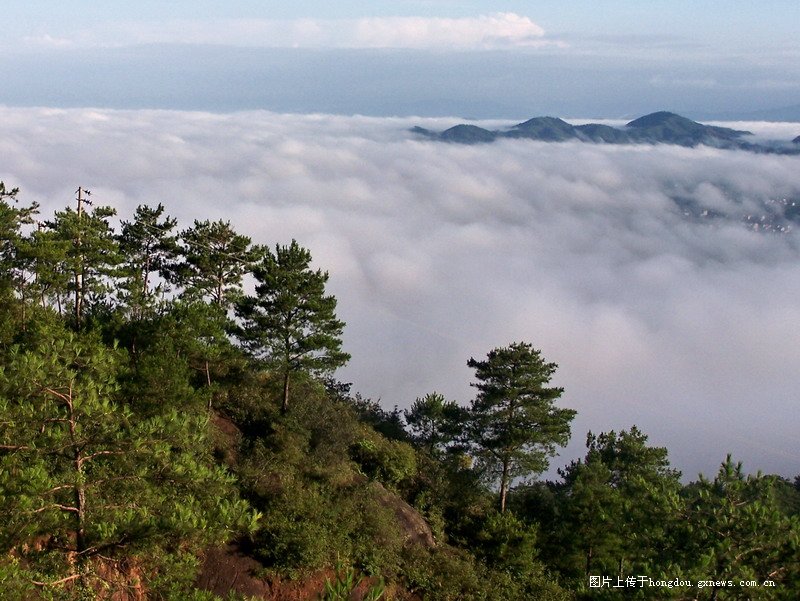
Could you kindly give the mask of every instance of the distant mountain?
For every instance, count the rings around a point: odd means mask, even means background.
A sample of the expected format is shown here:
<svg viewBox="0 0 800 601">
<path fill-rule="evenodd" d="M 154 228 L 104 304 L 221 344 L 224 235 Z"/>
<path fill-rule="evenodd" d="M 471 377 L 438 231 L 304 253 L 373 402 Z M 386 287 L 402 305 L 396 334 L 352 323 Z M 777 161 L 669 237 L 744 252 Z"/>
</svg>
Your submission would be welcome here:
<svg viewBox="0 0 800 601">
<path fill-rule="evenodd" d="M 461 124 L 438 133 L 421 127 L 414 127 L 411 131 L 428 139 L 465 144 L 489 143 L 499 139 L 526 139 L 550 142 L 561 142 L 571 140 L 607 144 L 669 144 L 691 147 L 701 145 L 731 149 L 738 149 L 762 153 L 789 154 L 800 154 L 800 137 L 794 140 L 794 145 L 786 143 L 753 143 L 742 139 L 751 132 L 722 127 L 706 125 L 667 111 L 661 111 L 635 119 L 622 128 L 599 124 L 589 124 L 574 126 L 559 118 L 551 117 L 537 117 L 515 125 L 505 130 L 489 130 L 473 125 Z"/>
<path fill-rule="evenodd" d="M 644 116 L 629 122 L 626 127 L 632 139 L 645 142 L 651 141 L 689 146 L 707 143 L 711 140 L 728 142 L 736 140 L 745 135 L 750 135 L 750 132 L 705 125 L 673 113 L 662 111 Z"/>
<path fill-rule="evenodd" d="M 597 143 L 601 143 L 622 144 L 631 142 L 630 134 L 620 129 L 605 125 L 599 124 L 586 124 L 574 127 L 579 133 L 579 137 L 586 141 Z"/>
<path fill-rule="evenodd" d="M 517 138 L 526 138 L 547 141 L 562 141 L 578 137 L 574 127 L 566 122 L 558 118 L 548 117 L 537 117 L 516 125 L 509 131 L 504 134 L 499 134 L 504 137 Z"/>
<path fill-rule="evenodd" d="M 800 144 L 800 136 L 794 138 L 792 142 L 795 144 Z"/>
<path fill-rule="evenodd" d="M 441 140 L 467 144 L 489 142 L 493 141 L 496 137 L 495 133 L 477 126 L 461 124 L 444 131 L 438 136 Z"/>
</svg>

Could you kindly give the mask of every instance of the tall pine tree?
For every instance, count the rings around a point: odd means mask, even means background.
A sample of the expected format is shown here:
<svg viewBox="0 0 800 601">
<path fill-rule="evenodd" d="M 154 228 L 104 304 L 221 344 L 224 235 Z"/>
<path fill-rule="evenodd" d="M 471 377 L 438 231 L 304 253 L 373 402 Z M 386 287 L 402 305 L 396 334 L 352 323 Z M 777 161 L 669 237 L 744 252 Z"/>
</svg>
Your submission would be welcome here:
<svg viewBox="0 0 800 601">
<path fill-rule="evenodd" d="M 250 238 L 236 233 L 228 222 L 218 221 L 194 221 L 194 227 L 181 232 L 183 261 L 177 266 L 174 276 L 176 282 L 190 295 L 205 297 L 224 311 L 230 308 L 231 304 L 240 297 L 242 290 L 241 285 L 244 274 L 248 272 L 254 256 Z"/>
<path fill-rule="evenodd" d="M 163 205 L 159 204 L 154 208 L 143 204 L 137 207 L 132 221 L 122 221 L 120 234 L 117 239 L 124 258 L 124 279 L 120 293 L 133 317 L 141 318 L 144 311 L 153 304 L 154 298 L 163 288 L 165 280 L 173 273 L 175 260 L 180 250 L 177 240 L 177 236 L 172 233 L 177 224 L 176 220 L 168 216 L 163 217 L 164 209 Z M 161 276 L 161 281 L 155 286 L 151 285 L 153 273 Z"/>
<path fill-rule="evenodd" d="M 80 328 L 92 301 L 102 301 L 110 289 L 110 278 L 116 276 L 116 267 L 121 261 L 118 244 L 108 219 L 117 213 L 112 207 L 100 206 L 87 211 L 88 200 L 84 197 L 89 193 L 79 187 L 77 209 L 73 210 L 69 207 L 60 212 L 56 212 L 53 220 L 47 222 L 47 226 L 52 232 L 52 240 L 48 240 L 51 246 L 61 245 L 64 251 L 63 262 L 57 265 L 41 266 L 45 271 L 55 269 L 69 275 L 68 291 L 72 294 L 72 307 L 76 327 Z M 57 281 L 57 274 L 47 275 L 48 280 Z"/>
<path fill-rule="evenodd" d="M 336 298 L 325 294 L 325 285 L 328 279 L 327 272 L 311 269 L 311 253 L 293 240 L 289 246 L 276 245 L 275 254 L 266 248 L 262 260 L 253 268 L 253 274 L 258 282 L 255 289 L 256 295 L 243 298 L 236 306 L 236 312 L 243 322 L 240 337 L 255 355 L 266 358 L 280 370 L 283 378 L 282 411 L 287 411 L 289 404 L 291 374 L 301 371 L 319 374 L 330 373 L 347 362 L 351 356 L 341 350 L 344 323 L 335 317 Z"/>
<path fill-rule="evenodd" d="M 556 408 L 555 402 L 563 392 L 562 388 L 547 386 L 557 366 L 553 363 L 546 363 L 539 352 L 527 343 L 513 343 L 507 347 L 495 348 L 489 352 L 486 360 L 480 361 L 471 358 L 466 365 L 475 369 L 477 382 L 472 384 L 479 392 L 471 405 L 470 435 L 480 460 L 492 478 L 500 483 L 500 511 L 505 512 L 507 491 L 513 478 L 542 473 L 547 467 L 549 458 L 555 455 L 557 446 L 566 445 L 570 435 L 570 423 L 576 414 L 575 410 Z"/>
</svg>

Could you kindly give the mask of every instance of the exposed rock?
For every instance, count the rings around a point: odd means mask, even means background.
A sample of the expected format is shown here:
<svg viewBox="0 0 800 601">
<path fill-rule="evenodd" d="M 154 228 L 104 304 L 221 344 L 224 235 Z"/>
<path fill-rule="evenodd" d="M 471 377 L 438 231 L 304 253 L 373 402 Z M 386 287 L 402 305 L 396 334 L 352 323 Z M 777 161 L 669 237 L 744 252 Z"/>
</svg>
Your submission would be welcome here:
<svg viewBox="0 0 800 601">
<path fill-rule="evenodd" d="M 196 583 L 198 588 L 212 592 L 217 595 L 225 597 L 232 592 L 242 595 L 266 599 L 272 599 L 270 586 L 264 579 L 259 577 L 259 572 L 263 570 L 263 565 L 255 559 L 240 551 L 239 547 L 233 543 L 225 546 L 210 549 L 206 551 L 201 571 Z"/>
<path fill-rule="evenodd" d="M 432 530 L 422 515 L 398 495 L 388 490 L 377 482 L 373 484 L 377 500 L 384 506 L 393 510 L 399 524 L 405 535 L 407 544 L 418 544 L 430 549 L 436 545 Z"/>
<path fill-rule="evenodd" d="M 333 569 L 321 570 L 297 580 L 290 580 L 277 577 L 264 577 L 262 564 L 246 554 L 235 543 L 206 551 L 201 572 L 196 582 L 196 587 L 224 598 L 233 593 L 249 598 L 267 601 L 304 601 L 321 598 L 326 581 L 335 581 L 336 575 Z M 355 590 L 351 598 L 355 601 L 363 599 L 370 587 L 378 581 L 374 578 L 364 578 Z M 412 600 L 416 598 L 397 587 L 392 587 L 392 598 Z"/>
<path fill-rule="evenodd" d="M 214 452 L 223 462 L 229 466 L 235 465 L 238 459 L 239 446 L 241 443 L 242 433 L 235 423 L 226 417 L 216 412 L 212 412 L 211 417 L 211 422 L 214 428 L 212 435 L 212 439 L 214 446 Z"/>
</svg>

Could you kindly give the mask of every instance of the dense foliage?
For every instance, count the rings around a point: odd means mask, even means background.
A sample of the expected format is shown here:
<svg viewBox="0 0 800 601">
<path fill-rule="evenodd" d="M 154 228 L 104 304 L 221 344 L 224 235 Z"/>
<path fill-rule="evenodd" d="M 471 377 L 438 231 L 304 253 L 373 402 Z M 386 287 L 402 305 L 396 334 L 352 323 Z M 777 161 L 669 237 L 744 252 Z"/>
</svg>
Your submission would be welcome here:
<svg viewBox="0 0 800 601">
<path fill-rule="evenodd" d="M 204 584 L 211 550 L 232 548 L 261 567 L 241 578 L 269 582 L 272 591 L 289 582 L 318 582 L 310 598 L 463 600 L 678 599 L 794 599 L 800 587 L 800 492 L 797 484 L 776 476 L 748 475 L 729 456 L 714 478 L 683 484 L 665 449 L 651 446 L 638 428 L 588 435 L 586 456 L 562 468 L 557 482 L 537 479 L 568 438 L 575 411 L 557 406 L 562 390 L 549 385 L 557 367 L 524 341 L 490 350 L 484 360 L 470 359 L 477 395 L 464 405 L 434 392 L 419 397 L 405 411 L 384 409 L 332 376 L 350 357 L 342 350 L 344 325 L 336 316 L 336 299 L 325 291 L 328 273 L 312 267 L 311 253 L 293 240 L 289 246 L 257 246 L 225 222 L 197 221 L 183 232 L 162 206 L 141 206 L 115 230 L 113 208 L 89 205 L 87 191 L 78 189 L 78 205 L 37 223 L 38 206 L 18 203 L 18 192 L 0 184 L 0 588 L 3 600 L 54 599 L 218 600 Z M 232 600 L 244 594 L 233 578 L 223 594 Z M 249 273 L 256 282 L 252 296 L 242 283 Z"/>
</svg>

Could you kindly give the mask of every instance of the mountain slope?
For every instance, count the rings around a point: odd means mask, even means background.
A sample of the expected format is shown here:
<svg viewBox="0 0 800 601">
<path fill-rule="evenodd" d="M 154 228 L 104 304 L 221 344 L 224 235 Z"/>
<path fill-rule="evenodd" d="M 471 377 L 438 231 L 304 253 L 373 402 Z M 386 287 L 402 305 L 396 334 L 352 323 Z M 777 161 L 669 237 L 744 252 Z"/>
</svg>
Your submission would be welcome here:
<svg viewBox="0 0 800 601">
<path fill-rule="evenodd" d="M 794 146 L 787 142 L 765 143 L 754 143 L 744 139 L 750 132 L 723 127 L 706 125 L 667 111 L 659 111 L 636 119 L 619 128 L 596 123 L 574 126 L 559 118 L 551 117 L 536 117 L 503 130 L 488 130 L 475 125 L 460 124 L 439 133 L 419 127 L 412 128 L 411 132 L 429 139 L 453 143 L 470 144 L 487 143 L 506 138 L 554 142 L 574 140 L 603 144 L 668 144 L 692 147 L 703 145 L 719 148 L 744 150 L 761 153 L 786 154 L 800 154 L 800 137 L 794 140 Z"/>
<path fill-rule="evenodd" d="M 519 138 L 526 138 L 544 141 L 562 141 L 576 138 L 577 134 L 574 127 L 561 119 L 552 117 L 537 117 L 516 125 L 509 131 L 499 135 L 504 137 Z"/>
<path fill-rule="evenodd" d="M 719 127 L 704 125 L 676 114 L 664 111 L 660 111 L 639 118 L 628 123 L 625 127 L 632 139 L 636 141 L 670 143 L 686 146 L 692 146 L 703 144 L 734 141 L 745 135 L 749 136 L 750 132 Z"/>
</svg>

